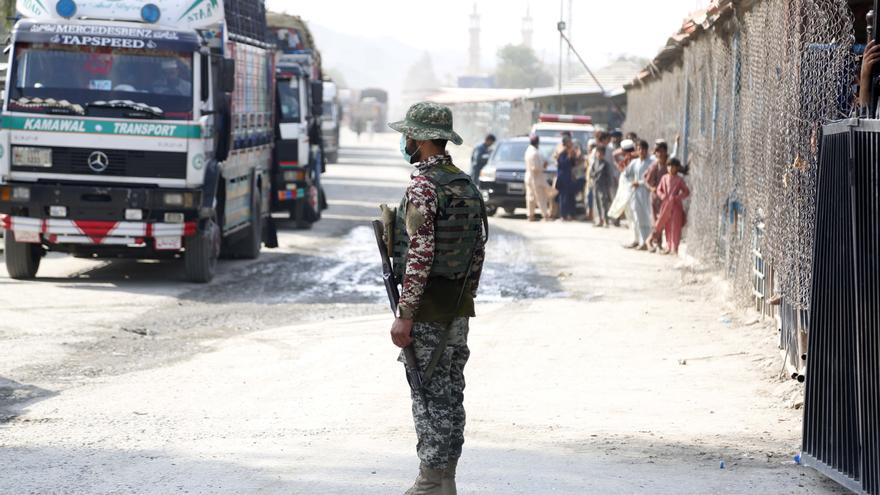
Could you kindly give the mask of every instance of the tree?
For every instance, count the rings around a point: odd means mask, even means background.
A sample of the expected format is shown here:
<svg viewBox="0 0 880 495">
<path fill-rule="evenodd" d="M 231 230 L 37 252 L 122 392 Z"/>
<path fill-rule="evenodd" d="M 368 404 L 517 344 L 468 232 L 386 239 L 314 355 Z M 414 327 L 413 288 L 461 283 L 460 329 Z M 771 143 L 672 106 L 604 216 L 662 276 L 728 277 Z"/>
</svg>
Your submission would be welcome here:
<svg viewBox="0 0 880 495">
<path fill-rule="evenodd" d="M 437 89 L 441 84 L 435 72 L 430 54 L 425 52 L 419 60 L 409 68 L 404 81 L 403 89 L 408 91 L 429 90 Z"/>
<path fill-rule="evenodd" d="M 546 70 L 532 49 L 528 46 L 507 44 L 498 51 L 498 64 L 495 76 L 498 87 L 520 89 L 552 86 L 554 80 L 552 75 Z"/>
</svg>

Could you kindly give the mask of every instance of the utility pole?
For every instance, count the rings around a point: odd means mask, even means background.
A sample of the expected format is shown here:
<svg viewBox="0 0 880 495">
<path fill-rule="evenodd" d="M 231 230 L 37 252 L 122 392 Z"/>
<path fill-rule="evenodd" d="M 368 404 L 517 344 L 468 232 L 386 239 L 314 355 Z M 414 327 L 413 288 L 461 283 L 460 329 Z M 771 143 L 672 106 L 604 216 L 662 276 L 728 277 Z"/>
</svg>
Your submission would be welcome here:
<svg viewBox="0 0 880 495">
<path fill-rule="evenodd" d="M 574 47 L 570 40 L 564 35 L 565 23 L 561 21 L 558 25 L 561 39 L 565 41 L 570 49 L 593 80 L 602 93 L 615 107 L 622 117 L 625 117 L 625 113 L 622 107 L 610 97 L 604 87 Z M 561 88 L 560 90 L 560 98 L 561 96 Z"/>
<path fill-rule="evenodd" d="M 564 0 L 560 0 L 560 20 L 557 26 L 560 34 L 559 45 L 558 79 L 559 111 L 556 113 L 564 113 L 564 98 L 562 92 L 563 68 L 563 40 L 565 36 L 564 33 L 566 26 L 564 19 Z"/>
<path fill-rule="evenodd" d="M 567 23 L 568 39 L 573 41 L 573 0 L 569 0 L 568 7 L 568 19 Z M 567 53 L 567 55 L 565 74 L 566 79 L 570 80 L 572 77 L 572 51 L 570 47 Z"/>
</svg>

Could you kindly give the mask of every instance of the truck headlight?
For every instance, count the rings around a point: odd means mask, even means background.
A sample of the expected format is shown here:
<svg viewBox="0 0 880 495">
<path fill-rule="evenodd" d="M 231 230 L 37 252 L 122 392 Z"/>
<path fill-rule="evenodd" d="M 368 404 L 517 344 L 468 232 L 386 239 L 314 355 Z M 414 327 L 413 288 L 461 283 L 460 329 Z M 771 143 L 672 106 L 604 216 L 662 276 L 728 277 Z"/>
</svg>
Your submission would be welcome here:
<svg viewBox="0 0 880 495">
<path fill-rule="evenodd" d="M 37 167 L 47 168 L 52 167 L 52 150 L 48 148 L 17 146 L 12 147 L 12 166 Z"/>
<path fill-rule="evenodd" d="M 478 178 L 482 181 L 490 182 L 495 180 L 496 176 L 496 171 L 495 167 L 487 166 L 482 169 Z"/>
<path fill-rule="evenodd" d="M 20 201 L 30 201 L 30 189 L 26 187 L 14 187 L 12 191 L 12 199 Z"/>
<path fill-rule="evenodd" d="M 165 193 L 163 199 L 165 205 L 170 206 L 183 206 L 183 193 Z"/>
<path fill-rule="evenodd" d="M 163 202 L 165 206 L 169 206 L 191 208 L 194 203 L 194 197 L 193 193 L 185 192 L 187 193 L 165 193 L 163 196 Z"/>
</svg>

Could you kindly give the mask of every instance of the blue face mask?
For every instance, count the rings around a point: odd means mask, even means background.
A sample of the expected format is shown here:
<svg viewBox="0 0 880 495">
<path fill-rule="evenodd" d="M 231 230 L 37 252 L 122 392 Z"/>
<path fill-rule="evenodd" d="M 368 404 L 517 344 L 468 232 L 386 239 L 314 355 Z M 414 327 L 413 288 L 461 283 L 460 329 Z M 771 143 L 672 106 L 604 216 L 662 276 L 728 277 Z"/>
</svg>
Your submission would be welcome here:
<svg viewBox="0 0 880 495">
<path fill-rule="evenodd" d="M 414 153 L 410 154 L 407 150 L 407 140 L 406 136 L 402 134 L 400 142 L 400 152 L 403 157 L 408 163 L 413 164 L 414 162 L 414 155 L 419 152 L 420 147 L 416 149 Z"/>
</svg>

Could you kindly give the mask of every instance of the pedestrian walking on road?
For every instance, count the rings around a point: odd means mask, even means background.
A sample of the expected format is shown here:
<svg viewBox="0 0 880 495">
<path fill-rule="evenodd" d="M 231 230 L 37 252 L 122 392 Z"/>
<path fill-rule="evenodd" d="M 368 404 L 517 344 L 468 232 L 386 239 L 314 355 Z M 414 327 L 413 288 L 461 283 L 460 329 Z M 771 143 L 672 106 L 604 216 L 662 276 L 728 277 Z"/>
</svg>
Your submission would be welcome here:
<svg viewBox="0 0 880 495">
<path fill-rule="evenodd" d="M 536 135 L 530 135 L 530 145 L 526 150 L 524 158 L 526 167 L 525 180 L 526 202 L 529 221 L 536 221 L 535 212 L 537 206 L 540 211 L 544 221 L 551 221 L 551 191 L 545 175 L 548 162 L 539 148 L 540 138 Z"/>
<path fill-rule="evenodd" d="M 683 228 L 686 224 L 686 215 L 684 210 L 683 201 L 689 197 L 690 191 L 682 175 L 683 168 L 681 163 L 676 157 L 669 160 L 668 173 L 662 179 L 658 187 L 658 194 L 663 202 L 657 224 L 654 229 L 655 233 L 654 239 L 659 239 L 659 231 L 665 230 L 668 247 L 663 254 L 678 254 L 679 247 Z"/>
<path fill-rule="evenodd" d="M 388 125 L 401 134 L 400 150 L 404 158 L 416 168 L 396 214 L 394 230 L 394 275 L 402 286 L 397 316 L 390 331 L 393 343 L 403 349 L 412 345 L 422 379 L 421 390 L 411 390 L 413 418 L 418 439 L 417 452 L 421 462 L 418 477 L 406 495 L 443 495 L 456 493 L 455 474 L 464 441 L 465 411 L 463 403 L 464 369 L 470 354 L 468 347 L 469 318 L 474 316 L 474 304 L 483 264 L 488 225 L 485 208 L 479 191 L 469 176 L 455 166 L 445 148 L 448 141 L 460 146 L 462 140 L 453 129 L 452 110 L 434 103 L 418 103 L 409 108 L 405 120 Z M 403 350 L 399 360 L 406 363 Z"/>
<path fill-rule="evenodd" d="M 471 160 L 471 179 L 477 184 L 479 184 L 479 176 L 481 171 L 489 161 L 492 146 L 494 146 L 496 139 L 494 135 L 489 134 L 485 137 L 484 141 L 475 147 L 472 153 Z"/>
<path fill-rule="evenodd" d="M 630 200 L 630 208 L 632 215 L 634 236 L 634 243 L 626 247 L 647 250 L 647 245 L 651 237 L 654 224 L 652 220 L 650 198 L 650 193 L 645 183 L 645 175 L 649 168 L 654 162 L 654 158 L 649 156 L 649 145 L 647 141 L 641 140 L 638 147 L 638 157 L 631 161 L 624 173 L 626 180 L 630 185 L 633 191 Z"/>
<path fill-rule="evenodd" d="M 580 153 L 570 136 L 563 136 L 563 149 L 559 154 L 557 164 L 557 169 L 556 188 L 559 192 L 558 200 L 559 200 L 560 215 L 564 221 L 572 221 L 576 212 L 576 197 L 578 184 L 575 178 L 574 169 L 577 165 Z"/>
</svg>

